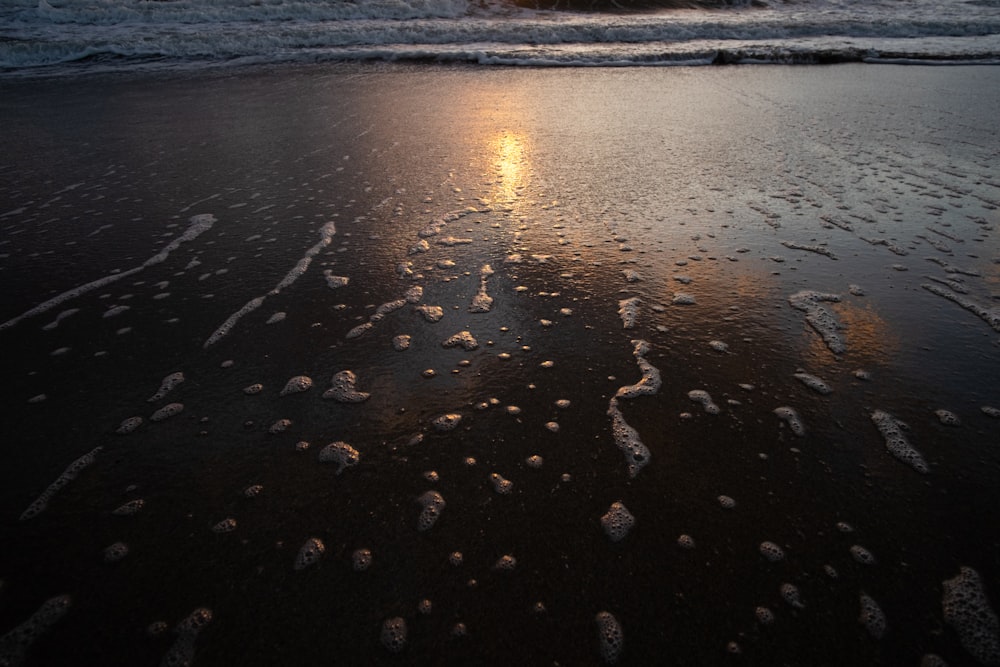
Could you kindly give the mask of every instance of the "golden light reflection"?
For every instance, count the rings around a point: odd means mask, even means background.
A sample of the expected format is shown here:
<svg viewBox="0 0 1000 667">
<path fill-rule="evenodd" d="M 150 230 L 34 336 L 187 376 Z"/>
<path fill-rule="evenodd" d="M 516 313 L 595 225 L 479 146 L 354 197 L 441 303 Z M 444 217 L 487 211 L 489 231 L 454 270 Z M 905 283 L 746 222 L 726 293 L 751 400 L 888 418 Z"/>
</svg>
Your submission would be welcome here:
<svg viewBox="0 0 1000 667">
<path fill-rule="evenodd" d="M 530 165 L 527 154 L 525 137 L 519 133 L 503 131 L 492 140 L 490 152 L 493 156 L 495 177 L 491 198 L 495 201 L 511 203 L 520 197 L 527 184 Z"/>
<path fill-rule="evenodd" d="M 841 333 L 847 346 L 848 353 L 861 364 L 878 364 L 886 362 L 899 351 L 901 339 L 893 332 L 889 323 L 884 319 L 870 306 L 861 307 L 843 302 L 830 305 L 843 326 Z M 837 362 L 835 356 L 830 354 L 820 336 L 810 330 L 810 351 L 816 359 L 825 360 L 831 365 Z"/>
</svg>

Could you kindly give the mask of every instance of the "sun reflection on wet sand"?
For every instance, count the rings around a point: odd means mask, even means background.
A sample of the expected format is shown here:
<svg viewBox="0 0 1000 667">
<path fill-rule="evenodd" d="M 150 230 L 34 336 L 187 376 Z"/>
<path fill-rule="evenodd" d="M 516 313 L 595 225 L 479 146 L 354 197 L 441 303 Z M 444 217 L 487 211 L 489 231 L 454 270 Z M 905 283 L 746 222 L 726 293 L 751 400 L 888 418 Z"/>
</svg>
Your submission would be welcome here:
<svg viewBox="0 0 1000 667">
<path fill-rule="evenodd" d="M 530 165 L 527 155 L 526 139 L 523 135 L 515 132 L 503 131 L 493 138 L 490 143 L 490 153 L 493 157 L 493 165 L 496 178 L 490 196 L 492 200 L 502 203 L 511 204 L 521 196 L 528 184 Z"/>
</svg>

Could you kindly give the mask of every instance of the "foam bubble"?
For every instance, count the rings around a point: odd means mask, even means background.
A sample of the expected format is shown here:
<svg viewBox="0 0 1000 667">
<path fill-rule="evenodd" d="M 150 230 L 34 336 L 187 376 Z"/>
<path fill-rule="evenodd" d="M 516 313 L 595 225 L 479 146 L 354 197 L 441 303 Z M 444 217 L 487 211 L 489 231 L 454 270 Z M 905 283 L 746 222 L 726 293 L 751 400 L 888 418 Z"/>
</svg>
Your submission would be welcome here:
<svg viewBox="0 0 1000 667">
<path fill-rule="evenodd" d="M 20 515 L 19 520 L 23 521 L 31 519 L 45 510 L 53 496 L 75 478 L 86 468 L 93 464 L 98 453 L 102 451 L 103 447 L 99 446 L 75 460 L 70 464 L 56 480 L 52 482 L 40 496 Z"/>
<path fill-rule="evenodd" d="M 474 313 L 485 313 L 491 310 L 494 299 L 487 294 L 487 279 L 495 273 L 489 264 L 484 264 L 480 270 L 480 284 L 478 292 L 473 298 L 469 308 L 469 312 Z"/>
<path fill-rule="evenodd" d="M 69 610 L 72 601 L 69 595 L 62 595 L 47 600 L 27 619 L 0 638 L 0 665 L 12 667 L 18 667 L 25 662 L 27 651 L 35 642 L 42 635 Z"/>
<path fill-rule="evenodd" d="M 446 507 L 446 502 L 439 492 L 432 490 L 428 490 L 415 500 L 422 507 L 418 520 L 418 531 L 425 531 L 434 526 L 444 508 Z"/>
<path fill-rule="evenodd" d="M 137 429 L 143 422 L 143 418 L 138 416 L 133 416 L 122 421 L 118 428 L 116 429 L 116 433 L 123 435 L 131 433 Z"/>
<path fill-rule="evenodd" d="M 243 393 L 247 395 L 255 395 L 260 393 L 263 389 L 264 385 L 260 383 L 255 383 L 243 388 Z"/>
<path fill-rule="evenodd" d="M 431 323 L 435 323 L 439 321 L 443 318 L 444 312 L 440 306 L 420 305 L 414 309 L 423 316 L 425 320 Z"/>
<path fill-rule="evenodd" d="M 220 534 L 232 532 L 236 529 L 237 523 L 235 519 L 231 517 L 227 517 L 214 525 L 211 529 L 213 533 Z"/>
<path fill-rule="evenodd" d="M 861 592 L 860 597 L 860 610 L 859 621 L 874 639 L 881 639 L 885 632 L 887 624 L 885 616 L 882 610 L 875 600 L 866 594 Z"/>
<path fill-rule="evenodd" d="M 460 566 L 464 561 L 464 557 L 462 553 L 458 551 L 453 551 L 449 556 L 449 563 L 454 566 Z"/>
<path fill-rule="evenodd" d="M 350 280 L 349 277 L 333 275 L 332 270 L 329 269 L 322 271 L 327 285 L 330 289 L 336 289 L 347 286 Z"/>
<path fill-rule="evenodd" d="M 516 568 L 517 562 L 515 557 L 509 554 L 505 554 L 498 559 L 493 565 L 493 569 L 497 571 L 512 571 Z"/>
<path fill-rule="evenodd" d="M 620 387 L 616 393 L 616 397 L 632 399 L 638 396 L 656 394 L 662 386 L 662 380 L 660 371 L 646 360 L 645 355 L 649 352 L 650 346 L 648 342 L 643 340 L 632 340 L 633 348 L 633 353 L 641 374 L 641 379 L 635 384 Z"/>
<path fill-rule="evenodd" d="M 784 560 L 785 554 L 782 548 L 774 542 L 768 541 L 764 541 L 759 546 L 759 551 L 764 558 L 771 562 L 778 562 Z"/>
<path fill-rule="evenodd" d="M 641 302 L 638 297 L 632 297 L 619 301 L 619 308 L 618 313 L 623 323 L 623 329 L 633 329 L 636 325 L 639 311 L 639 307 Z"/>
<path fill-rule="evenodd" d="M 103 313 L 102 317 L 106 319 L 117 316 L 131 309 L 131 307 L 126 305 L 118 305 L 108 309 L 108 310 Z"/>
<path fill-rule="evenodd" d="M 637 431 L 626 422 L 623 415 L 618 407 L 617 398 L 612 398 L 609 402 L 608 414 L 612 419 L 612 432 L 616 445 L 623 453 L 626 460 L 629 477 L 634 478 L 644 466 L 648 464 L 651 456 L 650 452 L 641 440 Z"/>
<path fill-rule="evenodd" d="M 322 556 L 325 551 L 325 545 L 319 538 L 311 537 L 302 545 L 296 557 L 293 566 L 293 570 L 302 570 L 316 563 Z"/>
<path fill-rule="evenodd" d="M 161 662 L 161 667 L 186 667 L 192 664 L 194 658 L 196 638 L 202 629 L 212 621 L 212 611 L 206 608 L 198 608 L 179 623 L 175 629 L 177 638 Z"/>
<path fill-rule="evenodd" d="M 964 649 L 982 664 L 1000 664 L 1000 622 L 986 595 L 982 580 L 978 572 L 970 567 L 962 566 L 958 575 L 943 582 L 943 590 L 942 603 L 944 619 L 956 632 Z"/>
<path fill-rule="evenodd" d="M 939 409 L 934 412 L 941 424 L 951 426 L 957 426 L 961 425 L 961 419 L 954 413 L 944 409 Z"/>
<path fill-rule="evenodd" d="M 852 545 L 849 550 L 854 560 L 859 563 L 867 565 L 874 565 L 876 562 L 874 555 L 867 549 L 859 545 Z"/>
<path fill-rule="evenodd" d="M 337 441 L 329 444 L 321 450 L 318 457 L 320 462 L 328 463 L 327 462 L 339 464 L 336 473 L 338 475 L 342 473 L 344 469 L 355 466 L 359 463 L 360 457 L 359 452 L 350 445 L 341 441 Z"/>
<path fill-rule="evenodd" d="M 281 396 L 285 396 L 291 394 L 305 392 L 313 386 L 313 382 L 311 378 L 304 375 L 300 375 L 289 379 L 279 394 Z"/>
<path fill-rule="evenodd" d="M 526 460 L 526 465 L 531 468 L 535 469 L 542 468 L 544 461 L 542 456 L 536 455 L 531 455 Z"/>
<path fill-rule="evenodd" d="M 789 429 L 797 436 L 801 437 L 805 435 L 805 427 L 803 422 L 797 412 L 792 408 L 788 406 L 781 406 L 773 410 L 774 414 L 788 425 Z"/>
<path fill-rule="evenodd" d="M 696 300 L 692 294 L 684 292 L 675 292 L 671 301 L 672 305 L 696 305 Z"/>
<path fill-rule="evenodd" d="M 684 549 L 690 550 L 695 548 L 695 542 L 691 535 L 683 534 L 678 537 L 677 542 L 678 546 Z"/>
<path fill-rule="evenodd" d="M 803 383 L 807 387 L 823 395 L 827 395 L 832 393 L 832 389 L 821 379 L 813 375 L 801 371 L 794 374 L 794 377 Z"/>
<path fill-rule="evenodd" d="M 392 343 L 393 347 L 396 351 L 403 351 L 409 348 L 411 343 L 411 335 L 397 335 L 392 339 Z"/>
<path fill-rule="evenodd" d="M 724 353 L 729 351 L 729 346 L 724 342 L 720 340 L 713 340 L 708 343 L 710 348 L 720 353 Z"/>
<path fill-rule="evenodd" d="M 331 387 L 322 394 L 323 399 L 333 399 L 339 402 L 346 403 L 356 403 L 363 402 L 370 397 L 370 393 L 358 391 L 356 387 L 357 381 L 357 376 L 352 370 L 344 370 L 335 374 L 331 380 Z"/>
<path fill-rule="evenodd" d="M 609 509 L 600 519 L 601 525 L 608 537 L 614 542 L 618 542 L 625 538 L 629 532 L 634 527 L 636 520 L 635 518 L 621 501 L 617 501 L 612 503 Z"/>
<path fill-rule="evenodd" d="M 919 667 L 948 667 L 948 663 L 944 661 L 941 657 L 936 654 L 925 654 L 921 659 Z"/>
<path fill-rule="evenodd" d="M 795 608 L 801 609 L 805 607 L 801 600 L 801 595 L 799 589 L 794 585 L 789 583 L 785 583 L 780 586 L 779 591 L 782 598 L 786 603 Z"/>
<path fill-rule="evenodd" d="M 372 322 L 366 322 L 354 327 L 345 334 L 345 338 L 349 340 L 357 338 L 362 336 L 372 329 L 374 325 Z"/>
<path fill-rule="evenodd" d="M 988 416 L 995 418 L 1000 418 L 1000 408 L 989 406 L 982 406 L 981 411 Z"/>
<path fill-rule="evenodd" d="M 911 445 L 901 429 L 904 424 L 887 412 L 880 410 L 875 410 L 870 417 L 884 438 L 887 450 L 897 459 L 909 465 L 921 473 L 927 473 L 929 469 L 921 454 Z"/>
<path fill-rule="evenodd" d="M 846 352 L 846 345 L 840 334 L 841 326 L 835 317 L 828 309 L 821 305 L 821 302 L 840 302 L 840 295 L 830 294 L 806 290 L 795 293 L 789 297 L 789 302 L 792 307 L 806 313 L 806 320 L 815 331 L 819 333 L 830 351 L 837 355 Z"/>
<path fill-rule="evenodd" d="M 278 311 L 271 315 L 265 323 L 268 325 L 272 325 L 280 322 L 285 320 L 287 316 L 285 312 Z"/>
<path fill-rule="evenodd" d="M 553 421 L 548 421 L 550 422 L 546 422 L 545 427 L 548 430 L 554 433 L 559 431 L 560 426 L 557 422 Z"/>
<path fill-rule="evenodd" d="M 372 552 L 368 549 L 362 548 L 355 550 L 352 554 L 352 566 L 354 571 L 361 572 L 369 569 L 373 561 Z"/>
<path fill-rule="evenodd" d="M 493 486 L 496 493 L 503 495 L 509 495 L 513 489 L 514 483 L 495 472 L 490 474 L 489 478 Z"/>
<path fill-rule="evenodd" d="M 395 617 L 384 620 L 380 635 L 380 640 L 383 646 L 391 653 L 399 653 L 405 648 L 407 640 L 407 625 L 405 620 L 400 617 Z"/>
<path fill-rule="evenodd" d="M 477 349 L 479 344 L 472 334 L 468 331 L 463 330 L 453 335 L 441 343 L 443 347 L 448 348 L 460 346 L 469 351 Z"/>
<path fill-rule="evenodd" d="M 450 431 L 456 428 L 461 421 L 462 417 L 460 414 L 454 413 L 446 413 L 439 416 L 432 420 L 432 426 L 439 431 Z"/>
<path fill-rule="evenodd" d="M 423 599 L 418 602 L 417 609 L 418 613 L 422 615 L 429 615 L 433 610 L 433 605 L 430 599 Z"/>
<path fill-rule="evenodd" d="M 602 659 L 608 664 L 615 664 L 619 660 L 624 644 L 624 638 L 622 628 L 617 619 L 610 612 L 602 611 L 596 615 L 595 620 L 597 625 L 599 648 Z"/>
<path fill-rule="evenodd" d="M 564 409 L 568 408 L 572 403 L 567 399 L 560 399 L 554 402 L 557 408 Z"/>
<path fill-rule="evenodd" d="M 708 392 L 704 390 L 696 389 L 688 392 L 689 399 L 697 403 L 701 404 L 704 410 L 708 414 L 719 414 L 720 410 L 719 406 L 715 404 L 712 398 Z"/>
<path fill-rule="evenodd" d="M 128 555 L 129 551 L 129 547 L 123 542 L 118 541 L 110 545 L 103 550 L 103 559 L 105 563 L 115 563 L 120 561 Z"/>
<path fill-rule="evenodd" d="M 733 498 L 726 495 L 721 495 L 717 497 L 718 504 L 724 509 L 731 509 L 735 508 L 736 504 L 735 500 Z"/>
<path fill-rule="evenodd" d="M 173 389 L 180 384 L 184 382 L 185 378 L 183 372 L 175 372 L 166 376 L 161 382 L 160 387 L 156 393 L 147 400 L 149 402 L 155 402 L 160 400 L 166 396 Z"/>
<path fill-rule="evenodd" d="M 263 486 L 258 484 L 252 485 L 244 489 L 243 495 L 248 498 L 252 498 L 258 496 L 263 490 Z"/>
<path fill-rule="evenodd" d="M 142 510 L 145 504 L 144 499 L 136 499 L 125 503 L 112 511 L 112 515 L 125 517 L 126 516 L 133 516 Z"/>
<path fill-rule="evenodd" d="M 292 425 L 292 421 L 288 419 L 283 418 L 276 421 L 269 427 L 269 433 L 273 434 L 277 434 L 281 433 L 285 431 Z"/>
<path fill-rule="evenodd" d="M 180 403 L 170 403 L 159 409 L 151 415 L 150 420 L 154 422 L 162 421 L 181 413 L 185 407 Z"/>
<path fill-rule="evenodd" d="M 758 623 L 765 626 L 769 626 L 773 624 L 775 620 L 775 617 L 772 611 L 766 607 L 760 606 L 755 609 L 755 616 Z"/>
</svg>

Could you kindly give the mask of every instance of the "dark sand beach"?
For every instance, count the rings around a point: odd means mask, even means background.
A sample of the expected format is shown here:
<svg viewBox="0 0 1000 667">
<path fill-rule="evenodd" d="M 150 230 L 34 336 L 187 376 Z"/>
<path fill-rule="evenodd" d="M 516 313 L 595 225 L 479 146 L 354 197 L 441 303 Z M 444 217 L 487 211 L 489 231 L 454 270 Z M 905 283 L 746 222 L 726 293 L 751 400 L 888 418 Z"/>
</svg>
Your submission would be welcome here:
<svg viewBox="0 0 1000 667">
<path fill-rule="evenodd" d="M 548 70 L 358 64 L 169 75 L 0 82 L 0 342 L 3 352 L 0 489 L 0 663 L 16 665 L 631 665 L 918 665 L 932 653 L 954 666 L 1000 661 L 995 612 L 1000 601 L 1000 174 L 1000 68 L 875 66 Z M 973 591 L 956 603 L 949 589 Z"/>
</svg>

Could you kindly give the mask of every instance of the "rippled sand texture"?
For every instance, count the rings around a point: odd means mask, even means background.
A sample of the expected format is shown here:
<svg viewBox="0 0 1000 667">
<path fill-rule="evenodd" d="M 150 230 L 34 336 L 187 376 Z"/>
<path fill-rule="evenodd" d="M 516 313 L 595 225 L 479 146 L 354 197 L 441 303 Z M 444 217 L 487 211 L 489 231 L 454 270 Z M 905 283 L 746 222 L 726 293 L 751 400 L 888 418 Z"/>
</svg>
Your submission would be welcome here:
<svg viewBox="0 0 1000 667">
<path fill-rule="evenodd" d="M 1000 403 L 1000 138 L 995 134 L 1000 74 L 995 68 L 773 68 L 568 71 L 346 66 L 182 79 L 23 83 L 4 86 L 0 178 L 0 338 L 4 382 L 0 490 L 0 663 L 29 665 L 714 664 L 995 664 L 998 659 Z"/>
</svg>

